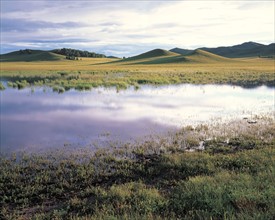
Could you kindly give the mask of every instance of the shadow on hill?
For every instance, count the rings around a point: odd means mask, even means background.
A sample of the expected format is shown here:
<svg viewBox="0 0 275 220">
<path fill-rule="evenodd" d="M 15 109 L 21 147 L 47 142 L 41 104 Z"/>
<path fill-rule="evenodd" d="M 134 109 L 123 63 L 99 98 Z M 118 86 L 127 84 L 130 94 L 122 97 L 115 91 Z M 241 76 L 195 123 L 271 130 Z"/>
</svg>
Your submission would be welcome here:
<svg viewBox="0 0 275 220">
<path fill-rule="evenodd" d="M 130 60 L 124 59 L 108 62 L 103 63 L 91 64 L 92 65 L 97 65 L 112 64 L 129 65 L 144 65 L 157 64 L 161 64 L 178 63 L 188 62 L 190 61 L 183 56 L 179 55 L 178 56 L 158 57 L 148 59 L 134 60 Z"/>
<path fill-rule="evenodd" d="M 127 65 L 145 65 L 162 64 L 183 63 L 207 63 L 226 62 L 230 61 L 230 62 L 234 61 L 232 59 L 224 57 L 205 51 L 198 49 L 194 51 L 193 51 L 187 55 L 182 55 L 173 52 L 160 49 L 156 49 L 141 54 L 136 56 L 130 57 L 125 59 L 121 59 L 115 60 L 109 62 L 105 62 L 93 64 L 89 64 L 92 65 L 108 65 L 112 64 Z"/>
<path fill-rule="evenodd" d="M 184 56 L 179 55 L 177 56 L 162 57 L 158 57 L 154 59 L 150 60 L 144 60 L 140 62 L 136 62 L 133 64 L 145 64 L 143 65 L 150 64 L 148 65 L 153 64 L 164 64 L 175 63 L 179 63 L 188 62 L 188 58 L 187 60 Z M 134 63 L 126 63 L 126 65 L 130 65 Z"/>
<path fill-rule="evenodd" d="M 65 59 L 65 56 L 60 55 L 52 53 L 53 52 L 34 50 L 23 50 L 25 51 L 20 50 L 22 51 L 18 51 L 2 55 L 0 55 L 0 58 L 1 62 L 26 62 L 45 61 L 57 61 Z"/>
<path fill-rule="evenodd" d="M 214 62 L 221 62 L 232 61 L 232 59 L 217 55 L 200 49 L 197 49 L 190 54 L 185 56 L 185 58 L 191 62 L 203 63 Z"/>
<path fill-rule="evenodd" d="M 118 58 L 118 60 L 111 61 L 107 62 L 98 63 L 90 64 L 91 66 L 96 65 L 105 65 L 112 64 L 121 63 L 125 61 L 125 59 Z"/>
</svg>

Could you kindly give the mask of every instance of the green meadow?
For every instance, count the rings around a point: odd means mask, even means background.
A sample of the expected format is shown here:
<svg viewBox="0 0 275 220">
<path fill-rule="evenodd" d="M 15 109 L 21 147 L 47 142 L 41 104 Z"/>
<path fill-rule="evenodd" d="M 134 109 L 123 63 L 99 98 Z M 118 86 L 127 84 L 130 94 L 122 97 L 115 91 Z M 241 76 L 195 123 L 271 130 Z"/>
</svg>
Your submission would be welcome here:
<svg viewBox="0 0 275 220">
<path fill-rule="evenodd" d="M 272 219 L 275 215 L 275 126 L 273 117 L 257 117 L 256 123 L 243 120 L 221 124 L 191 126 L 183 127 L 178 131 L 142 142 L 127 143 L 94 151 L 85 148 L 71 151 L 65 147 L 43 154 L 18 153 L 0 156 L 0 219 L 138 219 Z M 89 90 L 94 87 L 102 86 L 106 87 L 113 86 L 123 90 L 133 85 L 136 89 L 145 84 L 159 85 L 187 83 L 196 84 L 227 84 L 245 87 L 256 87 L 262 85 L 274 87 L 275 78 L 274 59 L 254 57 L 246 58 L 226 58 L 197 49 L 187 56 L 168 51 L 157 49 L 128 59 L 104 58 L 80 58 L 76 60 L 67 60 L 64 56 L 50 52 L 38 51 L 31 55 L 24 55 L 19 58 L 17 52 L 1 56 L 1 80 L 7 81 L 7 86 L 20 89 L 35 86 L 50 86 L 55 92 L 62 93 L 72 88 L 79 90 Z M 4 84 L 0 83 L 0 89 L 5 90 Z M 203 143 L 203 150 L 197 147 Z"/>
<path fill-rule="evenodd" d="M 258 124 L 249 124 L 243 121 L 233 123 L 210 126 L 200 125 L 195 127 L 187 126 L 175 133 L 144 142 L 124 145 L 94 152 L 84 148 L 69 153 L 66 147 L 46 154 L 16 154 L 0 158 L 0 214 L 1 219 L 273 219 L 275 212 L 275 189 L 274 185 L 275 171 L 275 139 L 274 118 L 258 118 Z M 205 149 L 192 151 L 202 139 L 204 143 Z"/>
<path fill-rule="evenodd" d="M 12 82 L 11 86 L 16 87 L 16 84 L 22 84 L 26 86 L 37 85 L 45 85 L 53 87 L 62 87 L 66 90 L 72 88 L 81 89 L 88 89 L 99 86 L 115 86 L 118 88 L 126 88 L 131 85 L 137 87 L 142 84 L 152 84 L 156 85 L 185 83 L 198 84 L 224 84 L 239 85 L 245 87 L 253 87 L 261 85 L 273 86 L 275 81 L 274 76 L 274 59 L 251 57 L 253 58 L 226 58 L 201 50 L 197 50 L 190 54 L 185 56 L 165 50 L 157 49 L 137 56 L 125 59 L 103 58 L 81 58 L 78 60 L 66 60 L 64 56 L 48 52 L 43 52 L 33 55 L 24 55 L 24 57 L 11 54 L 1 56 L 1 78 Z"/>
</svg>

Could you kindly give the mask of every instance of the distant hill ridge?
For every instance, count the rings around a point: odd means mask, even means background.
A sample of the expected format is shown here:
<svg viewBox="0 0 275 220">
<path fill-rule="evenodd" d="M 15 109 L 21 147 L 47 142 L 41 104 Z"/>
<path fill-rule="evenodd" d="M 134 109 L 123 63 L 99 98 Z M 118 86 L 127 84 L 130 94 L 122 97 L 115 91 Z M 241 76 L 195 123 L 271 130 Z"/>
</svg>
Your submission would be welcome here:
<svg viewBox="0 0 275 220">
<path fill-rule="evenodd" d="M 199 49 L 197 49 L 195 50 L 184 57 L 188 60 L 186 61 L 195 62 L 208 62 L 231 61 L 231 59 L 211 53 L 210 52 Z"/>
<path fill-rule="evenodd" d="M 163 49 L 156 49 L 134 56 L 121 60 L 116 62 L 127 62 L 145 64 L 179 63 L 186 62 L 205 62 L 228 61 L 232 58 L 255 57 L 275 58 L 275 44 L 273 43 L 266 45 L 254 42 L 246 42 L 241 44 L 232 46 L 225 47 L 209 48 L 205 47 L 194 50 L 185 49 L 179 48 L 174 48 L 168 51 Z M 61 49 L 56 49 L 49 51 L 27 49 L 23 50 L 16 51 L 9 53 L 0 55 L 0 61 L 4 62 L 19 61 L 25 62 L 36 61 L 56 61 L 64 59 L 74 59 L 80 57 L 106 57 L 105 55 L 97 53 L 67 48 L 63 48 Z M 111 56 L 106 56 L 111 58 L 115 58 Z"/>
<path fill-rule="evenodd" d="M 9 53 L 1 55 L 0 56 L 0 61 L 8 62 L 17 61 L 29 62 L 32 61 L 55 61 L 65 59 L 69 59 L 74 60 L 75 58 L 82 57 L 88 57 L 101 58 L 106 57 L 105 55 L 96 53 L 95 52 L 91 52 L 79 50 L 67 48 L 63 48 L 61 49 L 55 49 L 50 51 L 36 50 L 28 49 L 16 51 Z"/>
<path fill-rule="evenodd" d="M 173 52 L 161 49 L 155 49 L 142 54 L 118 61 L 119 62 L 125 62 L 131 64 L 158 64 L 179 63 L 210 63 L 222 61 L 231 61 L 231 59 L 227 58 L 205 51 L 199 49 L 195 50 L 190 50 L 188 51 L 188 55 L 182 55 L 178 53 Z"/>
<path fill-rule="evenodd" d="M 238 45 L 230 46 L 225 47 L 225 46 L 214 48 L 206 48 L 208 47 L 197 48 L 199 49 L 210 52 L 214 54 L 215 54 L 229 58 L 253 57 L 275 57 L 275 44 L 273 43 L 266 45 L 250 41 L 251 42 L 246 42 Z M 174 48 L 170 50 L 170 51 L 178 53 L 183 55 L 187 55 L 191 53 L 195 50 L 190 50 L 179 48 Z"/>
<path fill-rule="evenodd" d="M 155 49 L 150 51 L 149 51 L 136 56 L 130 57 L 124 60 L 128 61 L 133 60 L 137 60 L 151 58 L 165 56 L 172 56 L 179 55 L 173 52 L 161 49 Z"/>
<path fill-rule="evenodd" d="M 53 53 L 54 52 L 40 50 L 36 50 L 24 49 L 26 50 L 21 50 L 1 55 L 0 56 L 0 61 L 9 62 L 13 62 L 20 61 L 24 62 L 39 61 L 56 61 L 60 60 L 65 59 L 65 57 L 61 55 Z"/>
<path fill-rule="evenodd" d="M 193 52 L 195 51 L 193 50 L 185 49 L 177 48 L 177 47 L 172 49 L 169 51 L 183 55 L 187 55 L 192 53 Z"/>
</svg>

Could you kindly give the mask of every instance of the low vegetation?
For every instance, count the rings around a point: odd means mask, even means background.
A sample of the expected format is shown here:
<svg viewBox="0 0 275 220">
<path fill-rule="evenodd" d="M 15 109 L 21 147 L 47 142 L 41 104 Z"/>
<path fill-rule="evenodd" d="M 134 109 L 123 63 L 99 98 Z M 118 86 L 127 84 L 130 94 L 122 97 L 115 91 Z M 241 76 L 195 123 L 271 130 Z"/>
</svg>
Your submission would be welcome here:
<svg viewBox="0 0 275 220">
<path fill-rule="evenodd" d="M 30 154 L 20 153 L 0 157 L 1 170 L 0 175 L 0 219 L 7 219 L 273 219 L 275 212 L 275 189 L 274 185 L 275 171 L 275 131 L 273 118 L 257 118 L 257 124 L 250 124 L 245 120 L 210 126 L 202 125 L 194 127 L 188 126 L 173 134 L 149 140 L 142 143 L 129 143 L 119 147 L 106 150 L 99 150 L 95 152 L 85 149 L 80 149 L 74 152 L 68 152 L 66 148 L 43 154 Z M 202 143 L 203 148 L 197 146 Z"/>
<path fill-rule="evenodd" d="M 126 59 L 106 58 L 97 58 L 98 54 L 64 48 L 50 52 L 48 51 L 33 51 L 27 50 L 14 52 L 7 54 L 1 56 L 1 70 L 0 77 L 13 83 L 17 83 L 27 82 L 29 86 L 36 85 L 45 85 L 53 87 L 62 87 L 66 90 L 70 88 L 83 89 L 87 89 L 98 86 L 115 86 L 119 89 L 131 86 L 137 87 L 141 84 L 155 84 L 153 85 L 186 83 L 197 84 L 224 84 L 239 85 L 245 87 L 254 87 L 262 85 L 273 86 L 275 82 L 274 59 L 262 58 L 227 58 L 201 50 L 196 50 L 191 52 L 187 55 L 183 55 L 169 51 L 157 49 L 132 57 Z"/>
<path fill-rule="evenodd" d="M 0 84 L 0 90 L 5 90 L 5 87 L 1 81 Z"/>
<path fill-rule="evenodd" d="M 136 86 L 144 84 L 151 84 L 155 85 L 187 83 L 196 84 L 226 84 L 237 85 L 245 87 L 254 87 L 262 85 L 274 86 L 275 82 L 275 78 L 273 60 L 265 59 L 255 59 L 243 61 L 239 60 L 235 62 L 222 61 L 215 63 L 194 63 L 190 62 L 184 63 L 148 64 L 136 64 L 131 61 L 112 62 L 116 59 L 102 58 L 82 58 L 82 60 L 74 61 L 69 60 L 50 62 L 6 62 L 2 63 L 1 78 L 13 83 L 26 81 L 29 86 L 36 85 L 46 85 L 51 87 L 58 86 L 66 88 L 90 88 L 100 86 L 116 86 L 119 88 L 126 88 L 129 86 Z M 165 58 L 154 59 L 155 62 L 160 59 L 177 59 L 173 56 L 169 56 Z M 191 59 L 199 59 L 200 55 Z M 153 61 L 149 59 L 145 62 L 153 62 Z"/>
<path fill-rule="evenodd" d="M 61 49 L 56 49 L 51 51 L 51 52 L 62 55 L 66 56 L 67 58 L 70 57 L 106 57 L 105 55 L 96 53 L 95 52 L 91 52 L 79 50 L 67 48 L 63 48 Z"/>
<path fill-rule="evenodd" d="M 120 146 L 92 151 L 84 148 L 70 152 L 66 147 L 42 154 L 17 153 L 12 155 L 0 155 L 0 219 L 272 219 L 275 215 L 275 189 L 274 185 L 275 173 L 275 125 L 274 118 L 254 118 L 252 124 L 245 120 L 223 124 L 188 126 L 166 136 L 153 138 L 140 143 L 126 143 Z M 196 84 L 227 84 L 254 87 L 262 85 L 273 86 L 275 82 L 274 69 L 274 60 L 265 58 L 233 59 L 214 56 L 207 52 L 197 51 L 185 56 L 162 50 L 156 50 L 130 59 L 90 58 L 85 57 L 80 60 L 66 60 L 64 55 L 41 51 L 19 51 L 1 57 L 1 78 L 8 81 L 7 86 L 20 89 L 31 86 L 51 86 L 54 92 L 62 93 L 71 88 L 86 90 L 99 86 L 115 86 L 118 90 L 133 86 L 137 89 L 143 84 L 151 84 L 155 85 L 187 83 Z M 71 51 L 74 57 L 77 51 Z M 5 89 L 1 82 L 0 88 Z"/>
</svg>

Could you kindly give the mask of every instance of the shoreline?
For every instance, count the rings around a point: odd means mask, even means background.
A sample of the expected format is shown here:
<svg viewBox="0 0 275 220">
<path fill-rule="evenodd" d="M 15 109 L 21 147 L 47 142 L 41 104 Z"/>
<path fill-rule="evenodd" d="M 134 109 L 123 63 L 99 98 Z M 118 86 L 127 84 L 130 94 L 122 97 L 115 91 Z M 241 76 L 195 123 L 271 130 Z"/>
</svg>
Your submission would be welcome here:
<svg viewBox="0 0 275 220">
<path fill-rule="evenodd" d="M 25 219 L 33 218 L 40 219 L 50 218 L 61 219 L 67 218 L 80 219 L 177 219 L 182 218 L 189 219 L 205 217 L 214 218 L 221 218 L 225 215 L 229 218 L 251 218 L 258 217 L 269 219 L 274 213 L 274 191 L 273 181 L 275 174 L 275 147 L 274 119 L 262 117 L 254 124 L 250 124 L 246 121 L 216 125 L 216 133 L 207 126 L 186 127 L 168 137 L 136 144 L 132 146 L 126 145 L 121 148 L 114 148 L 110 150 L 100 150 L 93 152 L 83 150 L 73 153 L 69 153 L 66 148 L 43 155 L 39 154 L 32 154 L 10 155 L 10 157 L 0 157 L 1 173 L 0 171 L 1 215 L 4 219 L 20 218 Z M 198 140 L 205 140 L 205 150 L 198 149 L 194 152 L 189 151 L 198 145 Z M 209 139 L 209 132 L 213 138 Z"/>
</svg>

